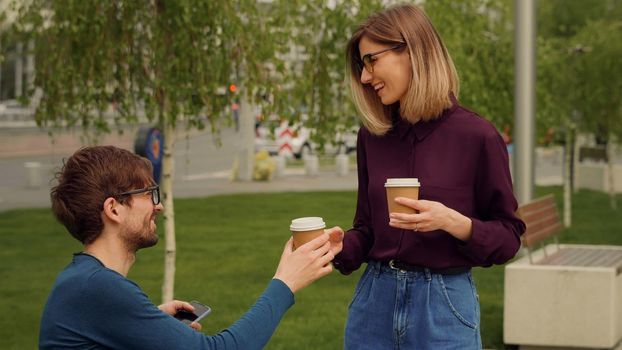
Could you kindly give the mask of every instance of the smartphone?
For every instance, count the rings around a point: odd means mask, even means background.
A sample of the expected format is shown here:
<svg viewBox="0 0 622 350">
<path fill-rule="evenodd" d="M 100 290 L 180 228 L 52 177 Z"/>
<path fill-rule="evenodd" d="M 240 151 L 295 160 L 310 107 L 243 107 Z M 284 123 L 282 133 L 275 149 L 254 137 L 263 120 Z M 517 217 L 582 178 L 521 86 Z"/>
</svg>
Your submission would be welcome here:
<svg viewBox="0 0 622 350">
<path fill-rule="evenodd" d="M 177 319 L 184 323 L 189 325 L 193 322 L 198 322 L 211 313 L 211 308 L 197 301 L 190 301 L 189 303 L 196 309 L 192 312 L 185 310 L 180 310 L 173 316 Z"/>
</svg>

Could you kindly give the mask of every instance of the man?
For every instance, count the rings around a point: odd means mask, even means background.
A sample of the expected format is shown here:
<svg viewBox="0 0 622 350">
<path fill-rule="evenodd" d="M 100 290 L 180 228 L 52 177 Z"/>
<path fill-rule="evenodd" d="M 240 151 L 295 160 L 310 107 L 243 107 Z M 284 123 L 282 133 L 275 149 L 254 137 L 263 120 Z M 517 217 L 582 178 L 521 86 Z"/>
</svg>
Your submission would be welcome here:
<svg viewBox="0 0 622 350">
<path fill-rule="evenodd" d="M 193 311 L 193 307 L 188 303 L 176 300 L 156 307 L 135 283 L 126 278 L 139 249 L 154 246 L 158 241 L 155 218 L 163 209 L 160 199 L 158 186 L 153 184 L 151 165 L 146 159 L 112 146 L 82 148 L 69 158 L 57 176 L 58 184 L 51 191 L 52 209 L 55 215 L 74 237 L 84 244 L 83 252 L 75 254 L 72 261 L 59 275 L 49 297 L 42 316 L 39 344 L 40 349 L 84 348 L 95 349 L 259 349 L 265 345 L 285 313 L 294 303 L 293 293 L 332 271 L 330 262 L 341 249 L 342 230 L 335 228 L 293 252 L 291 240 L 286 245 L 276 272 L 265 291 L 247 313 L 229 328 L 214 336 L 206 336 L 198 332 L 200 325 L 195 322 L 189 327 L 171 316 L 180 310 Z"/>
</svg>

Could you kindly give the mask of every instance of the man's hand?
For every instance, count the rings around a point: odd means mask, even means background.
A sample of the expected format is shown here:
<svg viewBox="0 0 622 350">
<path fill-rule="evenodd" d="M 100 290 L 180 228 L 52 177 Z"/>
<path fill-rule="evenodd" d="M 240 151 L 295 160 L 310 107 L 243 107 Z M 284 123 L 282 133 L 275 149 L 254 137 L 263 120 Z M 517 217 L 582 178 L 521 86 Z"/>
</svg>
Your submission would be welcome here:
<svg viewBox="0 0 622 350">
<path fill-rule="evenodd" d="M 159 304 L 158 308 L 165 313 L 169 315 L 173 316 L 180 310 L 185 310 L 190 312 L 194 312 L 194 307 L 190 303 L 178 300 L 174 300 L 160 305 Z M 191 322 L 190 327 L 198 331 L 200 331 L 202 327 L 198 322 Z"/>
<path fill-rule="evenodd" d="M 316 280 L 332 272 L 332 266 L 330 263 L 333 259 L 335 255 L 331 249 L 330 237 L 328 233 L 323 234 L 292 251 L 293 243 L 293 238 L 289 239 L 284 249 L 274 277 L 284 282 L 290 289 L 294 293 L 310 284 Z"/>
</svg>

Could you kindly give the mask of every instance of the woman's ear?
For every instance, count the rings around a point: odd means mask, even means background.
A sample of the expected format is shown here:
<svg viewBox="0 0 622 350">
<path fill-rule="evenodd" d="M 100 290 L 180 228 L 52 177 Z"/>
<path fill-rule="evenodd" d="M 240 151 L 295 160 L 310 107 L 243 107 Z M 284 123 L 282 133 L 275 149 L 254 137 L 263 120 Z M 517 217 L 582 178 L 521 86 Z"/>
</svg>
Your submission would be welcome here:
<svg viewBox="0 0 622 350">
<path fill-rule="evenodd" d="M 105 221 L 120 222 L 121 220 L 120 214 L 122 209 L 120 203 L 113 198 L 109 196 L 104 202 L 103 206 L 102 215 Z"/>
</svg>

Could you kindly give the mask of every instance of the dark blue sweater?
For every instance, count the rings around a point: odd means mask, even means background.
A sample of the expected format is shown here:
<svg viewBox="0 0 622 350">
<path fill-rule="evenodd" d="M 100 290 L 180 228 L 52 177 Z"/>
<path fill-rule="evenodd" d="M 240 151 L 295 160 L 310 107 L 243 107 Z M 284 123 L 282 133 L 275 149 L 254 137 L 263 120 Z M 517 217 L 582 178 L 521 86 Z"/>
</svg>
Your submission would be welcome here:
<svg viewBox="0 0 622 350">
<path fill-rule="evenodd" d="M 284 314 L 294 303 L 293 293 L 281 280 L 273 279 L 267 288 L 247 313 L 230 327 L 214 336 L 205 336 L 158 309 L 148 298 L 137 285 L 120 274 L 106 267 L 94 257 L 84 254 L 76 254 L 71 262 L 59 275 L 49 297 L 42 316 L 39 340 L 39 349 L 246 349 L 260 349 L 265 346 Z"/>
</svg>

